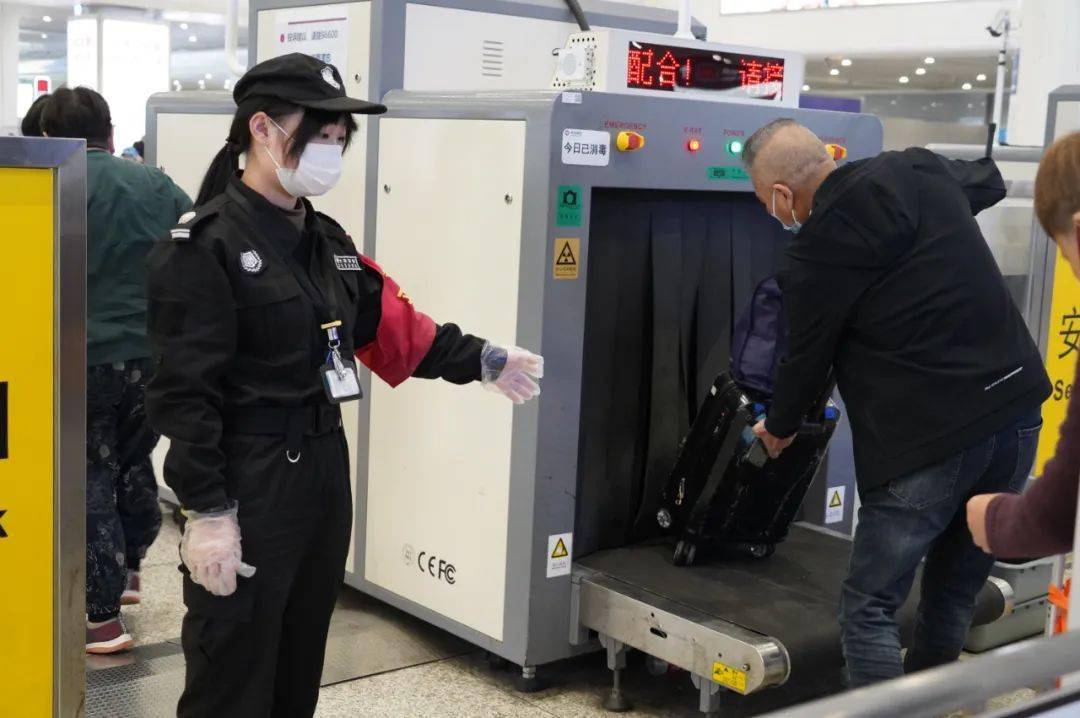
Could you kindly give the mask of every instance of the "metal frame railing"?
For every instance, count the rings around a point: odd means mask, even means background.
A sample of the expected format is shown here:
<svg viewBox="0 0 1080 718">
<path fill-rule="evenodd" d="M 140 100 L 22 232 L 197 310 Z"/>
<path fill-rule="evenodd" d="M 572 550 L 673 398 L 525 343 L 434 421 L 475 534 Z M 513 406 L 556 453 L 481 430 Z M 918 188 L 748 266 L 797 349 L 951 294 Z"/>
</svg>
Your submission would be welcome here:
<svg viewBox="0 0 1080 718">
<path fill-rule="evenodd" d="M 1005 647 L 973 658 L 770 714 L 765 718 L 913 718 L 945 715 L 951 711 L 975 706 L 1014 690 L 1048 683 L 1057 678 L 1080 671 L 1080 632 L 1070 632 L 1051 638 L 1039 638 Z M 997 716 L 1031 715 L 1022 703 L 993 714 Z M 1080 702 L 1080 687 L 1072 686 L 1059 696 L 1067 702 L 1072 698 Z"/>
</svg>

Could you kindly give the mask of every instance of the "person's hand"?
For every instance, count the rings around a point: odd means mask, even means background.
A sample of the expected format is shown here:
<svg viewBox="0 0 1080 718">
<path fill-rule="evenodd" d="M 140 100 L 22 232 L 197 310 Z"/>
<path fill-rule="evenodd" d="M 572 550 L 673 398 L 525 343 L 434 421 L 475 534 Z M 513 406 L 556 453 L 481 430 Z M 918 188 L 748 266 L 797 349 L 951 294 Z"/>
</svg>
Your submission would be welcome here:
<svg viewBox="0 0 1080 718">
<path fill-rule="evenodd" d="M 773 459 L 778 458 L 784 449 L 785 449 L 796 439 L 794 434 L 787 438 L 778 438 L 769 433 L 765 425 L 765 421 L 761 419 L 753 428 L 753 432 L 763 443 L 769 455 Z"/>
<path fill-rule="evenodd" d="M 186 520 L 180 546 L 181 559 L 189 571 L 191 580 L 216 596 L 228 596 L 235 592 L 237 585 L 237 575 L 248 578 L 254 575 L 256 569 L 242 561 L 240 530 L 237 517 L 237 506 L 234 504 L 220 511 L 206 512 L 185 511 Z"/>
<path fill-rule="evenodd" d="M 967 503 L 967 523 L 974 542 L 978 547 L 988 554 L 992 553 L 989 544 L 986 523 L 986 514 L 990 503 L 1001 494 L 983 494 L 972 497 Z"/>
<path fill-rule="evenodd" d="M 544 376 L 544 358 L 518 347 L 503 348 L 486 343 L 481 354 L 482 382 L 486 388 L 504 395 L 516 404 L 522 404 L 540 394 L 539 380 Z"/>
</svg>

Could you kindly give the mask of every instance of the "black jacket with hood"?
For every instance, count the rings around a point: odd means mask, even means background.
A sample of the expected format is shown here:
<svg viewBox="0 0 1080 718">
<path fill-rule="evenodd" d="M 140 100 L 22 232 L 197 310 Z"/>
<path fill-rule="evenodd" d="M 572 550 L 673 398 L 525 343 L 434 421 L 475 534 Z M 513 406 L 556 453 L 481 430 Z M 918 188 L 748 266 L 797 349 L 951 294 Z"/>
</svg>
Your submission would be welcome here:
<svg viewBox="0 0 1080 718">
<path fill-rule="evenodd" d="M 830 174 L 815 194 L 811 215 L 788 249 L 779 274 L 789 326 L 788 354 L 779 367 L 766 428 L 778 438 L 793 435 L 822 387 L 832 366 L 852 423 L 858 484 L 863 492 L 954 455 L 1012 424 L 1047 398 L 1051 387 L 1037 348 L 1010 297 L 1000 271 L 973 216 L 1006 196 L 1003 180 L 992 160 L 953 161 L 923 149 L 913 148 L 847 164 Z"/>
</svg>

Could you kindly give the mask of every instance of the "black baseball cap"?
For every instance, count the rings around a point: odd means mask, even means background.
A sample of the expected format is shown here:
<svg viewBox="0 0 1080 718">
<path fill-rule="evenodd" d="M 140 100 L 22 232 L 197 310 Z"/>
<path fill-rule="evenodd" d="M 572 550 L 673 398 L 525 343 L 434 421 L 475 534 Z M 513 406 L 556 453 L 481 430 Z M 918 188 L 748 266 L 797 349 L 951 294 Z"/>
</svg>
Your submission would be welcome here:
<svg viewBox="0 0 1080 718">
<path fill-rule="evenodd" d="M 345 94 L 344 83 L 336 67 L 305 54 L 292 53 L 261 62 L 249 69 L 234 87 L 233 94 L 234 100 L 238 105 L 247 99 L 254 97 L 272 97 L 304 107 L 313 109 L 358 114 L 383 114 L 387 109 L 384 105 L 349 97 Z"/>
</svg>

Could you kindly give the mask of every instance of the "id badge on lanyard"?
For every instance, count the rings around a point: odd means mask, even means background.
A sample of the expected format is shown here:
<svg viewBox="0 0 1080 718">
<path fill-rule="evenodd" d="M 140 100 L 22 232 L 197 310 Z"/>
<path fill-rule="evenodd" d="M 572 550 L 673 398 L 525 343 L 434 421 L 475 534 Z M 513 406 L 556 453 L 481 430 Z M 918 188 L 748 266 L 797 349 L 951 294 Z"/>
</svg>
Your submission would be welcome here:
<svg viewBox="0 0 1080 718">
<path fill-rule="evenodd" d="M 358 379 L 357 369 L 354 362 L 343 359 L 339 350 L 340 344 L 339 329 L 342 325 L 342 321 L 334 321 L 320 326 L 326 332 L 328 339 L 328 353 L 326 363 L 320 367 L 320 373 L 328 398 L 332 403 L 337 404 L 361 398 L 362 394 Z"/>
</svg>

